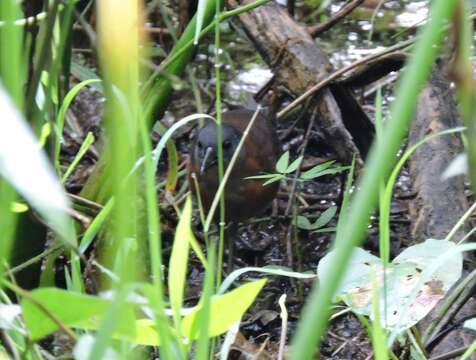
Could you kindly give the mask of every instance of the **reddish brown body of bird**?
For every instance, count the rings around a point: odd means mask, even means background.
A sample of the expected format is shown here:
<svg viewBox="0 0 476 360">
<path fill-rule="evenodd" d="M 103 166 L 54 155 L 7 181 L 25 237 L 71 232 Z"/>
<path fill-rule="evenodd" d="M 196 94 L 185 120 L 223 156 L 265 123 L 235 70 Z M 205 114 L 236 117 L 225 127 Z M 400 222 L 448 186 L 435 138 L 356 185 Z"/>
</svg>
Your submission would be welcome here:
<svg viewBox="0 0 476 360">
<path fill-rule="evenodd" d="M 264 211 L 275 197 L 279 186 L 278 182 L 263 186 L 264 181 L 245 178 L 274 171 L 280 148 L 275 128 L 269 118 L 259 114 L 240 151 L 225 188 L 225 213 L 226 221 L 239 222 L 258 215 Z M 204 208 L 208 212 L 219 185 L 218 172 L 216 126 L 213 121 L 208 121 L 198 132 L 191 146 L 189 168 L 189 181 L 192 191 L 196 193 L 194 182 L 191 178 L 191 174 L 195 172 L 198 183 L 200 194 Z M 242 109 L 229 111 L 222 114 L 222 145 L 225 170 L 241 138 L 254 113 L 249 110 Z"/>
</svg>

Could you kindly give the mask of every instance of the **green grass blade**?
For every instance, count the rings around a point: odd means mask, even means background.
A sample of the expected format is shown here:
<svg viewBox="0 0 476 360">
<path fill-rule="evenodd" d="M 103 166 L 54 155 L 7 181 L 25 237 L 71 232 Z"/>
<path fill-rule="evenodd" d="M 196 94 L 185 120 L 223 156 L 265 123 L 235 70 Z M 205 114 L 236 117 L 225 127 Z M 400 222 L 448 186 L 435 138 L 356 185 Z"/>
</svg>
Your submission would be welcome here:
<svg viewBox="0 0 476 360">
<path fill-rule="evenodd" d="M 77 165 L 85 154 L 89 148 L 94 142 L 95 140 L 94 135 L 90 132 L 89 132 L 81 145 L 79 150 L 75 157 L 71 163 L 68 167 L 61 180 L 62 183 L 64 183 L 72 173 L 75 169 Z"/>
<path fill-rule="evenodd" d="M 476 351 L 476 341 L 473 341 L 473 342 L 465 352 L 462 356 L 460 360 L 465 360 L 469 359 L 472 354 Z"/>
<path fill-rule="evenodd" d="M 347 177 L 341 207 L 339 213 L 337 228 L 338 230 L 345 223 L 345 219 L 349 206 L 351 196 L 352 186 L 354 180 L 355 164 L 355 156 L 354 154 Z"/>
<path fill-rule="evenodd" d="M 31 80 L 28 85 L 26 100 L 26 108 L 25 108 L 28 118 L 34 114 L 34 110 L 36 107 L 36 103 L 35 103 L 38 90 L 41 83 L 41 79 L 43 71 L 47 70 L 50 64 L 51 56 L 51 41 L 53 34 L 55 24 L 57 17 L 60 0 L 54 0 L 49 3 L 47 14 L 46 21 L 40 24 L 39 38 L 38 40 L 37 53 L 34 54 L 35 60 Z"/>
<path fill-rule="evenodd" d="M 82 255 L 92 242 L 99 231 L 109 216 L 111 212 L 114 205 L 114 199 L 110 199 L 97 215 L 86 230 L 81 240 L 79 247 L 79 251 Z"/>
<path fill-rule="evenodd" d="M 15 19 L 19 18 L 21 13 L 19 4 L 14 0 L 4 0 L 0 2 L 0 19 L 4 22 L 4 26 L 0 30 L 0 74 L 1 82 L 17 107 L 21 111 L 23 111 L 23 86 L 25 79 L 24 66 L 24 61 L 22 58 L 22 45 L 23 29 L 14 25 L 13 22 Z"/>
<path fill-rule="evenodd" d="M 180 218 L 176 231 L 169 264 L 169 282 L 170 302 L 173 310 L 175 323 L 177 328 L 180 329 L 180 324 L 181 320 L 180 311 L 183 305 L 183 300 L 187 271 L 190 243 L 190 239 L 194 236 L 191 227 L 192 205 L 191 197 L 188 197 Z"/>
<path fill-rule="evenodd" d="M 379 303 L 378 288 L 376 276 L 375 272 L 372 272 L 372 306 L 373 310 L 374 318 L 372 322 L 372 329 L 371 333 L 372 345 L 376 360 L 388 360 L 388 357 L 385 331 L 382 325 L 380 314 Z"/>
<path fill-rule="evenodd" d="M 270 266 L 263 267 L 247 267 L 239 269 L 234 271 L 225 278 L 220 287 L 217 294 L 224 294 L 227 290 L 237 278 L 244 274 L 248 272 L 254 272 L 271 275 L 278 276 L 284 276 L 299 279 L 309 279 L 316 278 L 316 274 L 312 273 L 302 273 L 293 271 L 287 268 L 282 267 Z"/>
<path fill-rule="evenodd" d="M 90 353 L 89 360 L 102 360 L 109 345 L 112 339 L 112 336 L 116 328 L 121 326 L 121 320 L 119 316 L 124 309 L 124 307 L 130 289 L 123 287 L 115 295 L 114 299 L 108 308 L 101 326 L 95 337 L 95 341 Z"/>
<path fill-rule="evenodd" d="M 56 119 L 56 124 L 55 131 L 56 135 L 55 144 L 55 151 L 54 155 L 55 163 L 55 167 L 59 173 L 60 166 L 59 162 L 61 146 L 62 141 L 63 137 L 63 132 L 66 113 L 75 97 L 82 89 L 88 85 L 100 82 L 102 80 L 96 79 L 88 79 L 77 84 L 67 93 L 59 110 Z"/>
<path fill-rule="evenodd" d="M 207 7 L 207 2 L 212 3 L 214 2 L 207 0 L 199 0 L 198 2 L 196 14 L 196 22 L 194 40 L 194 45 L 198 45 L 198 42 L 203 25 L 204 21 L 204 19 Z"/>
<path fill-rule="evenodd" d="M 145 117 L 150 119 L 152 114 L 161 114 L 165 109 L 172 91 L 172 85 L 169 76 L 161 76 L 165 70 L 166 74 L 178 76 L 185 70 L 185 66 L 193 55 L 193 46 L 188 47 L 186 43 L 193 43 L 197 19 L 197 15 L 195 15 L 186 28 L 174 47 L 169 56 L 174 60 L 167 63 L 170 65 L 165 68 L 161 65 L 161 71 L 154 74 L 144 88 L 145 94 Z M 207 0 L 203 17 L 203 24 L 209 24 L 212 20 L 215 13 L 215 0 Z"/>
</svg>

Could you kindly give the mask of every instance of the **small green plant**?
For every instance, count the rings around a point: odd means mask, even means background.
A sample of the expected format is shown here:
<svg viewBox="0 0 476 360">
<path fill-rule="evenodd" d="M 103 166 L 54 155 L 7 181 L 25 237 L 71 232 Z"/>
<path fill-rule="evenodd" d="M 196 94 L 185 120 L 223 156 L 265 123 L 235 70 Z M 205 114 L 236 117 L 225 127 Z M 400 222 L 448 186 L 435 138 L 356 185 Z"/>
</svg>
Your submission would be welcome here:
<svg viewBox="0 0 476 360">
<path fill-rule="evenodd" d="M 275 168 L 277 173 L 272 173 L 253 176 L 246 178 L 249 179 L 256 179 L 267 180 L 263 185 L 268 185 L 274 182 L 288 179 L 289 176 L 299 168 L 303 159 L 302 155 L 290 163 L 290 155 L 288 150 L 278 160 Z M 349 166 L 341 166 L 331 167 L 335 162 L 335 160 L 331 160 L 320 164 L 319 164 L 310 169 L 299 174 L 298 181 L 307 181 L 315 179 L 322 176 L 335 174 L 347 170 Z"/>
<path fill-rule="evenodd" d="M 289 151 L 286 151 L 278 160 L 275 167 L 277 173 L 269 174 L 265 174 L 249 177 L 246 179 L 257 179 L 266 180 L 263 185 L 264 186 L 282 180 L 288 180 L 290 175 L 298 170 L 303 160 L 303 156 L 300 156 L 290 163 L 290 156 Z M 301 229 L 316 232 L 328 232 L 335 231 L 335 227 L 324 227 L 330 222 L 337 212 L 337 206 L 332 206 L 325 211 L 312 223 L 306 216 L 298 216 L 295 221 L 295 225 Z M 333 166 L 336 160 L 330 160 L 315 166 L 308 170 L 302 172 L 298 174 L 297 181 L 302 182 L 308 181 L 327 175 L 332 175 L 349 169 L 349 166 Z"/>
<path fill-rule="evenodd" d="M 331 206 L 323 212 L 320 215 L 312 224 L 308 217 L 302 216 L 297 216 L 295 224 L 298 228 L 318 233 L 335 231 L 337 229 L 334 227 L 325 227 L 334 217 L 337 211 L 337 206 Z"/>
</svg>

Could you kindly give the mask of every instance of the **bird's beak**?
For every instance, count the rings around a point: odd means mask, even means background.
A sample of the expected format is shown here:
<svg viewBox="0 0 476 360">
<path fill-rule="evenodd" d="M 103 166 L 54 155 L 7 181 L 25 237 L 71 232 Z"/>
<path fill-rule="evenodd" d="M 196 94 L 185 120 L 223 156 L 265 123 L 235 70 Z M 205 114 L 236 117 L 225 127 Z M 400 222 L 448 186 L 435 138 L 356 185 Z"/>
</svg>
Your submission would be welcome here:
<svg viewBox="0 0 476 360">
<path fill-rule="evenodd" d="M 211 161 L 210 155 L 212 154 L 213 150 L 213 148 L 211 147 L 207 147 L 200 166 L 200 175 L 202 175 L 207 168 L 211 165 Z"/>
</svg>

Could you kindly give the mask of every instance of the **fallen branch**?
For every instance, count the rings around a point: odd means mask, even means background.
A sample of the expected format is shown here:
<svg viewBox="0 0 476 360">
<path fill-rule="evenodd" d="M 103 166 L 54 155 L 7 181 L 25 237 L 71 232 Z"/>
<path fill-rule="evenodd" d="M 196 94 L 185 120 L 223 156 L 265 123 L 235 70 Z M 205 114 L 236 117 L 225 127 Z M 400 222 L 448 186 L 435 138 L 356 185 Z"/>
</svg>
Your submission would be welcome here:
<svg viewBox="0 0 476 360">
<path fill-rule="evenodd" d="M 349 14 L 361 4 L 366 0 L 352 0 L 336 12 L 330 19 L 325 22 L 312 26 L 308 27 L 307 31 L 308 31 L 310 35 L 314 38 L 324 32 L 328 30 L 340 21 Z"/>
</svg>

